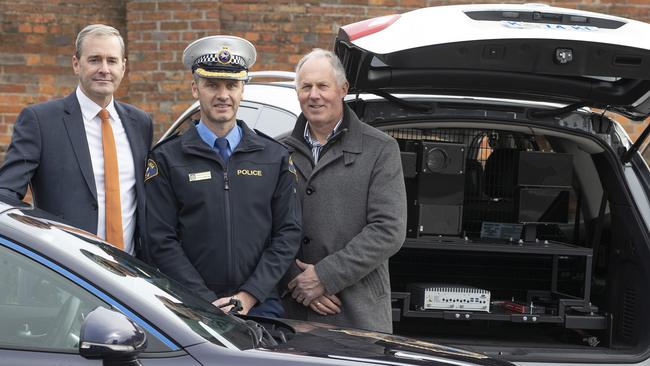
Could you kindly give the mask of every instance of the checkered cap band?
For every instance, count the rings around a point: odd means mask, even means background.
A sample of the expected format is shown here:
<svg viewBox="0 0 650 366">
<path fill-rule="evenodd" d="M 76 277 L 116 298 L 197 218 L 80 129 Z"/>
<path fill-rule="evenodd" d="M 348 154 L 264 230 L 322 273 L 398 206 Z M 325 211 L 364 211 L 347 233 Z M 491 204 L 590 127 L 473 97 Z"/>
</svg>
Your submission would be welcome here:
<svg viewBox="0 0 650 366">
<path fill-rule="evenodd" d="M 229 58 L 227 59 L 224 58 L 223 54 L 225 53 L 221 52 L 217 54 L 210 54 L 204 55 L 196 59 L 194 63 L 196 67 L 196 65 L 202 65 L 200 66 L 208 65 L 212 67 L 217 67 L 220 65 L 229 65 L 229 66 L 241 69 L 247 69 L 246 63 L 243 57 L 229 53 Z"/>
</svg>

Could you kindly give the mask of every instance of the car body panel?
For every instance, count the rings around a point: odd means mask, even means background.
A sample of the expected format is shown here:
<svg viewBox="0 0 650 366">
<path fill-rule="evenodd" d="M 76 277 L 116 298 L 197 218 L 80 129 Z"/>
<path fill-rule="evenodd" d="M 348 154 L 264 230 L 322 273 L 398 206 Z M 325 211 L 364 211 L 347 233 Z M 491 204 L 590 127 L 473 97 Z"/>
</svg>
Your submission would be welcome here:
<svg viewBox="0 0 650 366">
<path fill-rule="evenodd" d="M 150 335 L 167 346 L 169 351 L 145 354 L 140 358 L 143 364 L 215 364 L 267 365 L 296 364 L 331 365 L 335 364 L 442 365 L 444 359 L 469 365 L 508 365 L 503 362 L 478 353 L 382 334 L 359 331 L 303 322 L 253 318 L 276 328 L 293 329 L 288 341 L 278 346 L 257 350 L 242 350 L 243 341 L 251 342 L 246 332 L 237 340 L 231 337 L 238 329 L 240 322 L 235 322 L 208 303 L 188 293 L 181 293 L 179 285 L 170 284 L 168 279 L 161 284 L 159 275 L 151 275 L 155 270 L 107 244 L 93 235 L 57 222 L 38 210 L 13 208 L 0 202 L 0 248 L 13 250 L 52 270 L 105 302 L 148 331 Z M 220 326 L 209 331 L 215 339 L 211 343 L 176 315 L 168 305 L 170 300 L 179 305 L 188 300 L 207 308 L 223 321 Z M 17 359 L 16 364 L 29 364 L 50 355 L 49 351 L 33 352 L 25 350 L 0 350 L 0 354 Z M 100 362 L 86 359 L 71 353 L 51 356 L 67 364 L 92 365 Z M 401 358 L 390 354 L 392 349 L 402 352 L 408 352 L 416 358 Z M 192 309 L 180 306 L 178 312 L 192 317 Z M 354 361 L 341 361 L 353 357 Z"/>
<path fill-rule="evenodd" d="M 647 32 L 648 24 L 638 21 L 604 14 L 572 9 L 559 8 L 541 4 L 474 4 L 431 7 L 415 10 L 404 14 L 388 28 L 353 41 L 356 46 L 374 53 L 383 55 L 403 50 L 424 47 L 434 44 L 452 43 L 479 40 L 520 39 L 550 39 L 595 42 L 650 50 L 650 46 L 643 40 L 637 37 L 621 37 L 621 32 L 630 35 Z M 527 20 L 524 15 L 530 13 L 542 13 L 611 20 L 620 23 L 620 26 L 613 29 L 594 27 L 589 20 L 581 23 L 563 24 L 554 19 Z M 518 17 L 508 16 L 509 21 L 487 21 L 477 22 L 466 14 L 475 12 L 496 12 L 519 13 Z M 385 40 L 399 38 L 399 42 L 389 42 Z"/>
<path fill-rule="evenodd" d="M 341 27 L 334 49 L 343 62 L 352 92 L 373 92 L 472 95 L 491 97 L 544 100 L 570 104 L 577 103 L 597 107 L 609 107 L 634 119 L 643 119 L 650 115 L 650 47 L 641 40 L 650 37 L 650 24 L 592 13 L 535 5 L 472 5 L 432 7 L 402 14 L 394 23 L 379 31 L 356 39 L 346 32 L 351 32 L 349 26 Z M 572 17 L 598 17 L 621 23 L 620 27 L 609 29 L 586 25 L 563 24 Z M 503 20 L 476 20 L 467 15 L 472 12 L 493 12 L 497 14 L 519 14 L 519 21 L 502 16 Z M 556 15 L 562 17 L 558 21 L 542 18 L 535 21 L 524 18 L 527 13 Z"/>
</svg>

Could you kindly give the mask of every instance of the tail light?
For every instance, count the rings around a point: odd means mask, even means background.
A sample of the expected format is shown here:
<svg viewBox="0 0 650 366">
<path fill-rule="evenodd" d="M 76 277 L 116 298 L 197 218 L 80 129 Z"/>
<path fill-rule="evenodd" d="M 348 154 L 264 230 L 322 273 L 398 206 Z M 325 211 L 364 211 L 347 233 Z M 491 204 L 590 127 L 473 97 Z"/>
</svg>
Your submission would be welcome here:
<svg viewBox="0 0 650 366">
<path fill-rule="evenodd" d="M 401 14 L 394 14 L 370 19 L 347 25 L 342 27 L 342 29 L 348 36 L 350 41 L 353 41 L 362 37 L 381 31 L 391 25 L 400 18 Z"/>
</svg>

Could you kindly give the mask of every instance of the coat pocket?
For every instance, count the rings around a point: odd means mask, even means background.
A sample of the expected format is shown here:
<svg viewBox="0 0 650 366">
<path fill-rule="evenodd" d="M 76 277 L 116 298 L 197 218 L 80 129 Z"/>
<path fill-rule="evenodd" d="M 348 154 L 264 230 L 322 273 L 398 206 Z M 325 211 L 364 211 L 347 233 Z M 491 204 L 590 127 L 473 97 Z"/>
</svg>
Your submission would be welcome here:
<svg viewBox="0 0 650 366">
<path fill-rule="evenodd" d="M 376 300 L 377 299 L 382 298 L 387 295 L 386 287 L 383 282 L 378 270 L 375 270 L 364 277 L 363 281 L 366 287 L 369 288 L 370 292 Z"/>
</svg>

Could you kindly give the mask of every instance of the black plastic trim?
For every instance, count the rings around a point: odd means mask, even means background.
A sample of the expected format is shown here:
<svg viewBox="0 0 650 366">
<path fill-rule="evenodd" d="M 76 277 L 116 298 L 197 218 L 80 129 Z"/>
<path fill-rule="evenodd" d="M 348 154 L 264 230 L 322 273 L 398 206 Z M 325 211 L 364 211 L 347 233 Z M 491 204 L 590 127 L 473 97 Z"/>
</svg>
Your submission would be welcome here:
<svg viewBox="0 0 650 366">
<path fill-rule="evenodd" d="M 627 23 L 621 21 L 594 17 L 581 16 L 569 14 L 554 13 L 539 11 L 466 11 L 465 14 L 473 20 L 482 21 L 517 21 L 535 23 L 558 24 L 572 26 L 589 26 L 606 29 L 618 29 Z"/>
</svg>

